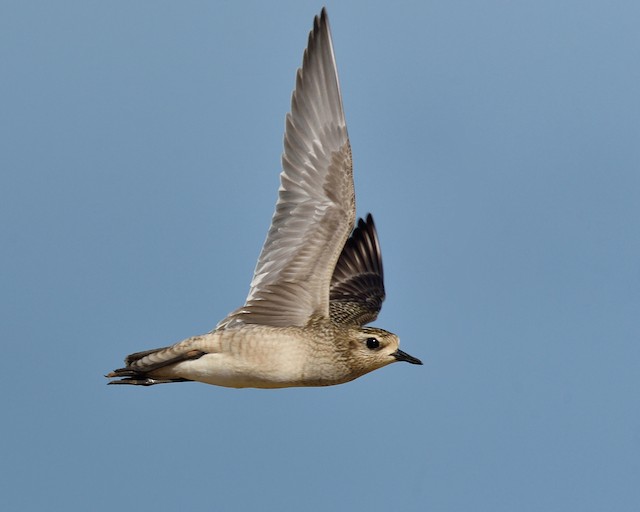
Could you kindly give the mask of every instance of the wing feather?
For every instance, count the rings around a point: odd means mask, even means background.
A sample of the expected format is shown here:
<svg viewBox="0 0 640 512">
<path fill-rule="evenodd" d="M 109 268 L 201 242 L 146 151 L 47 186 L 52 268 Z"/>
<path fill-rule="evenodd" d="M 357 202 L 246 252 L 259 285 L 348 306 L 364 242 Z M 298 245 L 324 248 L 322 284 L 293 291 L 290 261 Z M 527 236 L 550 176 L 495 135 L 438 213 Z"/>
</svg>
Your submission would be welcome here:
<svg viewBox="0 0 640 512">
<path fill-rule="evenodd" d="M 302 67 L 297 72 L 295 89 L 292 96 L 290 113 L 286 117 L 281 179 L 278 198 L 270 229 L 258 260 L 245 305 L 232 313 L 219 324 L 218 329 L 245 323 L 253 323 L 277 326 L 304 326 L 312 316 L 329 317 L 329 289 L 334 267 L 354 224 L 355 206 L 351 151 L 346 126 L 329 24 L 325 9 L 316 17 L 304 55 Z"/>
<path fill-rule="evenodd" d="M 333 321 L 340 324 L 363 325 L 376 319 L 385 297 L 384 280 L 381 251 L 376 229 L 370 213 L 365 220 L 360 219 L 357 226 L 345 245 L 337 263 L 331 280 L 330 297 L 330 316 Z"/>
</svg>

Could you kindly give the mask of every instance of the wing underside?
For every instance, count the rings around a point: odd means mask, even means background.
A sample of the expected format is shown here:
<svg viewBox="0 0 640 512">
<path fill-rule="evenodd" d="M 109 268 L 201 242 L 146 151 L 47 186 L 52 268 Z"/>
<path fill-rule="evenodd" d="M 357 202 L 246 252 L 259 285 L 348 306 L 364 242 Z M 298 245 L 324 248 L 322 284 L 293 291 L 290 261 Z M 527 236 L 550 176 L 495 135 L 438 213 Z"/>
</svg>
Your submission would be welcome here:
<svg viewBox="0 0 640 512">
<path fill-rule="evenodd" d="M 329 25 L 325 9 L 315 19 L 304 54 L 302 67 L 297 71 L 296 84 L 292 97 L 291 111 L 286 118 L 281 179 L 278 198 L 270 229 L 258 260 L 245 305 L 232 313 L 219 324 L 217 328 L 225 328 L 241 323 L 253 323 L 277 326 L 303 326 L 314 316 L 329 317 L 329 289 L 334 267 L 356 219 L 351 155 Z"/>
</svg>

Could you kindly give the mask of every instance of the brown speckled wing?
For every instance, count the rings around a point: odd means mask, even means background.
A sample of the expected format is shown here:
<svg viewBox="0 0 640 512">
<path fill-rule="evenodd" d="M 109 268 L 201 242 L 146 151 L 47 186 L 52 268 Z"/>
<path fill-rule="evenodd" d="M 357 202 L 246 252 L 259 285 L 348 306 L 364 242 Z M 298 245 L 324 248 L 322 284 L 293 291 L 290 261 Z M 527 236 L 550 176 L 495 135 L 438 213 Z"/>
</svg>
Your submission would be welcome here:
<svg viewBox="0 0 640 512">
<path fill-rule="evenodd" d="M 375 225 L 372 217 L 369 213 L 365 220 L 359 219 L 358 225 L 344 247 L 335 268 L 331 282 L 330 293 L 330 317 L 337 324 L 363 325 L 373 321 L 377 318 L 385 297 L 383 269 L 381 251 Z"/>
</svg>

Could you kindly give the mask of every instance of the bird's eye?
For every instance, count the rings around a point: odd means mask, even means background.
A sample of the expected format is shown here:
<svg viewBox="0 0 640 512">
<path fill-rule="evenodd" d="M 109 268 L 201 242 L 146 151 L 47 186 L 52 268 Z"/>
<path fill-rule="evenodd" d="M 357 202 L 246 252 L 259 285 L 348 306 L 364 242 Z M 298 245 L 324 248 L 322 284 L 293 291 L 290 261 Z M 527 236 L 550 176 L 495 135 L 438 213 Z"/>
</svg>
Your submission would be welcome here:
<svg viewBox="0 0 640 512">
<path fill-rule="evenodd" d="M 371 337 L 366 339 L 366 344 L 367 348 L 373 350 L 379 348 L 380 344 L 379 340 L 377 338 Z"/>
</svg>

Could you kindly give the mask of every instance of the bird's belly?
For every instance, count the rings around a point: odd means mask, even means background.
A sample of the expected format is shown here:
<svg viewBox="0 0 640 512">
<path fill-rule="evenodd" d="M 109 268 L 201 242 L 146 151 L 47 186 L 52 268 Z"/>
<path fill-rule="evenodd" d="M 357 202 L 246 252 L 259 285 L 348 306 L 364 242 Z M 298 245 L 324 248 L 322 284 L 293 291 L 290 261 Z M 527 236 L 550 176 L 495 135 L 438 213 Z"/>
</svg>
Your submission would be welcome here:
<svg viewBox="0 0 640 512">
<path fill-rule="evenodd" d="M 256 362 L 218 353 L 212 353 L 204 355 L 197 360 L 181 362 L 172 369 L 173 373 L 184 378 L 214 385 L 236 388 L 252 387 L 257 388 L 276 388 L 296 386 L 300 386 L 301 376 L 300 365 L 290 364 L 274 364 L 269 361 Z"/>
</svg>

